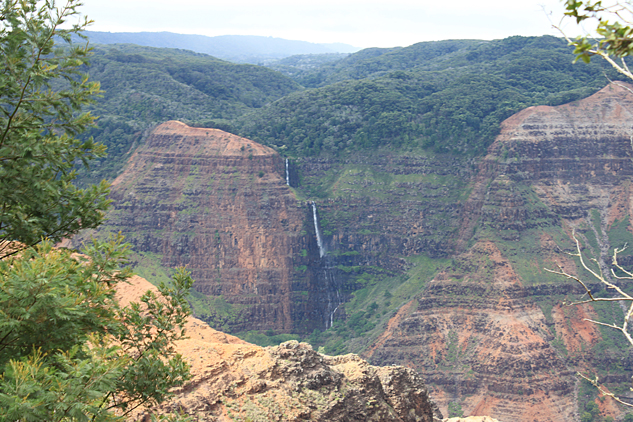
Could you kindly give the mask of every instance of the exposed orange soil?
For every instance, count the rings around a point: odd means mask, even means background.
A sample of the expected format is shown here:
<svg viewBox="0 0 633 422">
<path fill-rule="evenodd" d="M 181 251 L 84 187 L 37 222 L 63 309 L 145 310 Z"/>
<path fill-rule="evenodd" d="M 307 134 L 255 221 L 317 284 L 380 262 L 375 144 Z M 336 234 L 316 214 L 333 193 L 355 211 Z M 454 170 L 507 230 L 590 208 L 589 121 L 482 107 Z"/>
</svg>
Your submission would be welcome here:
<svg viewBox="0 0 633 422">
<path fill-rule="evenodd" d="M 424 384 L 415 372 L 399 367 L 374 367 L 355 355 L 330 357 L 316 353 L 308 344 L 288 342 L 276 347 L 263 348 L 214 330 L 200 320 L 190 317 L 186 326 L 189 338 L 176 343 L 175 348 L 191 366 L 192 379 L 183 387 L 175 390 L 173 399 L 158 409 L 138 409 L 131 420 L 149 420 L 149 413 L 163 413 L 179 409 L 201 422 L 215 422 L 237 420 L 256 420 L 276 422 L 296 422 L 308 420 L 338 422 L 349 421 L 352 414 L 357 421 L 358 411 L 366 419 L 393 422 L 402 421 L 404 415 L 413 416 L 415 420 L 431 422 L 434 411 Z M 132 277 L 129 283 L 119 284 L 116 297 L 123 306 L 136 300 L 147 290 L 157 292 L 156 288 L 140 277 Z"/>
<path fill-rule="evenodd" d="M 621 417 L 622 417 L 625 412 L 623 412 L 621 406 L 613 399 L 611 397 L 600 394 L 598 398 L 594 402 L 599 406 L 600 412 L 603 417 L 610 416 L 616 420 Z M 603 384 L 602 388 L 610 393 L 610 391 Z"/>
<path fill-rule="evenodd" d="M 233 155 L 240 156 L 252 154 L 253 156 L 264 155 L 272 155 L 277 153 L 272 149 L 245 138 L 240 137 L 218 129 L 200 128 L 190 127 L 183 123 L 178 121 L 169 121 L 157 127 L 153 132 L 154 135 L 165 135 L 170 137 L 175 136 L 185 138 L 178 142 L 178 150 L 185 148 L 190 148 L 195 149 L 200 153 L 210 155 L 219 155 L 226 156 Z"/>
<path fill-rule="evenodd" d="M 583 345 L 590 346 L 595 344 L 600 341 L 601 337 L 600 333 L 596 325 L 586 320 L 595 318 L 594 312 L 588 305 L 566 306 L 559 304 L 552 308 L 552 316 L 554 321 L 556 333 L 560 334 L 567 350 L 573 354 L 578 353 L 582 353 Z"/>
<path fill-rule="evenodd" d="M 492 414 L 493 409 L 497 406 L 500 400 L 496 398 L 488 396 L 479 396 L 477 401 L 473 400 L 472 403 L 475 403 L 473 409 L 468 412 L 469 415 L 476 416 L 482 416 Z"/>
<path fill-rule="evenodd" d="M 620 221 L 627 215 L 632 215 L 631 190 L 631 186 L 629 182 L 625 182 L 620 186 L 614 189 L 611 193 L 609 200 L 609 206 L 607 218 L 607 225 L 611 226 L 616 220 Z"/>
<path fill-rule="evenodd" d="M 238 338 L 213 329 L 206 323 L 194 317 L 191 316 L 187 318 L 187 322 L 185 327 L 188 340 L 184 340 L 178 344 L 178 349 L 180 353 L 186 356 L 194 356 L 193 349 L 200 346 L 195 343 L 201 341 L 210 343 L 252 345 Z M 116 298 L 120 305 L 127 306 L 131 302 L 139 301 L 140 297 L 148 290 L 153 292 L 158 295 L 158 288 L 139 276 L 132 276 L 127 283 L 119 283 L 117 286 Z"/>
</svg>

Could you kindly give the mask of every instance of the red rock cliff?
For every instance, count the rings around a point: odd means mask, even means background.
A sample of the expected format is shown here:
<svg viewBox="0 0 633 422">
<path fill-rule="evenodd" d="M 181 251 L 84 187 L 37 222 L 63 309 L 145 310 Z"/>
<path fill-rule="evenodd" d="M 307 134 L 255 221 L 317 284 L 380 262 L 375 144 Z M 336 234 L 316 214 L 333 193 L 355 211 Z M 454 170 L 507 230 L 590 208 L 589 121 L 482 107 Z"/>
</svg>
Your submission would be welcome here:
<svg viewBox="0 0 633 422">
<path fill-rule="evenodd" d="M 164 267 L 187 266 L 196 281 L 194 288 L 198 295 L 202 317 L 210 317 L 219 326 L 225 325 L 236 331 L 256 329 L 292 330 L 294 319 L 301 317 L 301 302 L 293 308 L 292 292 L 293 248 L 297 250 L 305 212 L 298 205 L 293 193 L 285 184 L 283 159 L 273 150 L 252 141 L 215 129 L 193 128 L 171 120 L 157 127 L 130 159 L 124 171 L 113 183 L 111 196 L 114 206 L 105 229 L 114 232 L 121 231 L 141 256 L 158 259 Z"/>
<path fill-rule="evenodd" d="M 577 371 L 602 367 L 602 381 L 626 382 L 632 368 L 623 370 L 605 354 L 592 348 L 602 339 L 602 331 L 582 318 L 602 318 L 590 307 L 561 307 L 562 300 L 580 297 L 578 286 L 552 277 L 542 269 L 560 265 L 568 271 L 580 274 L 575 262 L 562 252 L 573 249 L 569 236 L 573 228 L 581 236 L 587 253 L 604 263 L 607 254 L 619 239 L 630 237 L 627 216 L 633 215 L 633 198 L 629 180 L 633 172 L 633 95 L 626 86 L 611 84 L 593 96 L 574 103 L 556 107 L 531 107 L 509 118 L 482 163 L 465 206 L 458 244 L 462 252 L 418 295 L 391 319 L 386 329 L 366 354 L 372 362 L 405 364 L 420 370 L 435 389 L 433 396 L 444 410 L 450 401 L 461 403 L 467 415 L 490 415 L 503 421 L 579 421 L 578 406 L 584 406 L 583 397 L 577 403 Z M 626 351 L 619 359 L 630 362 Z"/>
</svg>

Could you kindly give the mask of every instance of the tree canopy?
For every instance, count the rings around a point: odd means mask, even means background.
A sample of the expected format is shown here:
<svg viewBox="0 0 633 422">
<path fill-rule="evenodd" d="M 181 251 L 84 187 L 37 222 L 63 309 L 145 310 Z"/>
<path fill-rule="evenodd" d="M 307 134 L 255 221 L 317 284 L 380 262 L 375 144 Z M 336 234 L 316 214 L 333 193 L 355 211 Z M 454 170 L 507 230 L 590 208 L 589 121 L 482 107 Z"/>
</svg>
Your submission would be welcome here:
<svg viewBox="0 0 633 422">
<path fill-rule="evenodd" d="M 581 60 L 586 63 L 590 62 L 592 57 L 600 57 L 610 64 L 615 70 L 629 79 L 633 79 L 633 75 L 625 59 L 633 54 L 633 4 L 630 0 L 618 1 L 589 1 L 565 0 L 566 9 L 565 16 L 574 20 L 576 24 L 591 22 L 590 27 L 595 25 L 595 30 L 579 36 L 572 40 L 565 35 L 565 37 L 571 45 L 575 47 L 574 52 L 576 60 Z"/>
<path fill-rule="evenodd" d="M 127 281 L 132 272 L 125 266 L 128 249 L 120 236 L 90 244 L 83 255 L 53 248 L 54 243 L 83 229 L 95 227 L 103 220 L 108 204 L 108 186 L 106 182 L 84 189 L 74 187 L 75 169 L 105 154 L 105 146 L 77 137 L 94 123 L 95 117 L 81 109 L 90 104 L 100 92 L 99 84 L 89 80 L 84 71 L 91 53 L 86 42 L 73 42 L 73 36 L 79 35 L 91 21 L 84 19 L 68 28 L 68 20 L 78 18 L 79 0 L 66 0 L 62 7 L 51 0 L 3 0 L 0 9 L 0 234 L 0 421 L 99 421 L 120 420 L 139 406 L 150 407 L 166 399 L 171 388 L 182 385 L 189 377 L 188 366 L 174 348 L 174 342 L 183 337 L 185 320 L 190 313 L 185 297 L 193 282 L 186 271 L 178 269 L 170 286 L 161 284 L 156 292 L 149 291 L 128 306 L 120 306 L 115 296 L 116 286 Z"/>
<path fill-rule="evenodd" d="M 74 167 L 77 160 L 87 164 L 90 159 L 104 155 L 105 148 L 89 139 L 81 141 L 76 136 L 94 123 L 94 117 L 88 112 L 81 112 L 82 107 L 92 102 L 99 93 L 99 83 L 89 81 L 81 69 L 86 63 L 90 51 L 85 44 L 73 44 L 70 39 L 71 34 L 80 32 L 89 22 L 85 20 L 65 30 L 59 27 L 70 17 L 76 15 L 77 1 L 70 1 L 63 7 L 55 8 L 51 2 L 4 0 L 0 12 L 0 163 L 0 240 L 5 241 L 0 248 L 0 259 L 7 254 L 6 241 L 18 241 L 31 246 L 45 237 L 57 241 L 84 228 L 94 227 L 102 221 L 107 202 L 107 187 L 105 183 L 86 189 L 78 189 L 71 183 L 75 177 Z M 55 41 L 61 41 L 64 45 L 58 46 Z"/>
</svg>

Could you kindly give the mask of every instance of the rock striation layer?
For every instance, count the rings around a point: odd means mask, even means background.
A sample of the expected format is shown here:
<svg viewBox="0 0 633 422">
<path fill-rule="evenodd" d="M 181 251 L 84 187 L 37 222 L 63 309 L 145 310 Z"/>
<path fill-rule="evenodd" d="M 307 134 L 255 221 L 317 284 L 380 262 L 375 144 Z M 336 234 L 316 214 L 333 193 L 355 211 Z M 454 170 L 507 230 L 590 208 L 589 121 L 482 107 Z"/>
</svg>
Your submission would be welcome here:
<svg viewBox="0 0 633 422">
<path fill-rule="evenodd" d="M 571 308 L 560 303 L 578 298 L 578 286 L 543 271 L 560 265 L 571 273 L 587 276 L 563 251 L 573 251 L 572 230 L 581 238 L 585 252 L 603 264 L 613 247 L 633 242 L 629 219 L 633 213 L 632 176 L 633 95 L 622 85 L 612 84 L 591 97 L 560 107 L 531 107 L 509 118 L 481 161 L 446 154 L 390 152 L 342 157 L 304 157 L 293 161 L 294 187 L 315 201 L 327 260 L 319 256 L 310 202 L 298 203 L 285 179 L 285 162 L 271 149 L 217 130 L 190 128 L 176 121 L 160 125 L 131 159 L 125 172 L 116 180 L 112 195 L 116 205 L 107 230 L 124 232 L 144 260 L 158 256 L 162 266 L 187 265 L 196 279 L 196 299 L 204 302 L 207 320 L 235 332 L 255 329 L 305 333 L 323 327 L 324 309 L 336 308 L 335 319 L 345 320 L 346 306 L 332 300 L 331 283 L 344 300 L 356 291 L 393 276 L 394 286 L 382 284 L 376 300 L 384 319 L 363 339 L 364 355 L 372 364 L 402 364 L 423 372 L 442 411 L 458 402 L 466 415 L 490 415 L 500 420 L 553 421 L 579 420 L 578 409 L 590 398 L 578 397 L 575 370 L 600 371 L 602 380 L 614 387 L 623 387 L 632 375 L 633 358 L 617 339 L 583 320 L 587 317 L 614 319 L 617 315 L 590 306 Z M 417 255 L 451 260 L 439 273 L 417 283 L 403 306 L 389 308 L 382 296 L 406 280 Z M 303 346 L 295 346 L 299 354 L 316 357 Z M 633 264 L 633 256 L 623 256 L 624 263 Z"/>
<path fill-rule="evenodd" d="M 213 320 L 216 325 L 238 331 L 256 329 L 293 330 L 295 321 L 304 319 L 306 300 L 298 293 L 293 294 L 293 254 L 298 256 L 302 246 L 305 211 L 285 182 L 283 160 L 275 151 L 247 139 L 215 129 L 193 128 L 175 120 L 157 127 L 130 159 L 124 171 L 113 183 L 111 197 L 114 206 L 104 230 L 123 233 L 138 254 L 141 266 L 155 258 L 164 267 L 186 266 L 193 274 L 201 317 Z"/>
<path fill-rule="evenodd" d="M 579 298 L 582 292 L 577 286 L 547 273 L 542 269 L 561 267 L 584 278 L 588 276 L 563 251 L 574 251 L 570 236 L 574 230 L 582 241 L 586 253 L 604 265 L 611 250 L 631 238 L 629 219 L 633 212 L 630 178 L 633 173 L 633 95 L 626 85 L 611 84 L 590 98 L 558 107 L 531 107 L 507 119 L 472 181 L 456 240 L 457 254 L 449 265 L 389 321 L 385 330 L 364 355 L 377 364 L 404 364 L 420 370 L 433 389 L 433 396 L 444 410 L 450 402 L 461 403 L 466 415 L 490 415 L 501 420 L 542 421 L 579 421 L 578 406 L 584 406 L 584 398 L 577 397 L 577 380 L 573 375 L 577 370 L 602 371 L 601 379 L 617 382 L 623 374 L 631 375 L 631 357 L 626 346 L 617 353 L 624 365 L 617 365 L 609 356 L 594 349 L 607 335 L 583 318 L 605 318 L 590 306 L 572 308 L 559 305 L 563 300 Z"/>
</svg>

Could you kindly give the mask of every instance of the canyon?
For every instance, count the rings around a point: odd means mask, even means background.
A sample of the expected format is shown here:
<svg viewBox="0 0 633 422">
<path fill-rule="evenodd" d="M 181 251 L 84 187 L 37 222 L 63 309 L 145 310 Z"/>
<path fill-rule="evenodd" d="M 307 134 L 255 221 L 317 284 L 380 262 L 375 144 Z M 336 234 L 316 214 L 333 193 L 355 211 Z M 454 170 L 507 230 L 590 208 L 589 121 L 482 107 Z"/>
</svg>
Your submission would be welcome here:
<svg viewBox="0 0 633 422">
<path fill-rule="evenodd" d="M 458 253 L 450 265 L 434 277 L 427 288 L 401 309 L 367 354 L 373 362 L 407 364 L 421 371 L 429 383 L 438 387 L 433 397 L 440 402 L 466 396 L 466 414 L 487 414 L 509 420 L 565 421 L 578 419 L 574 372 L 581 369 L 590 372 L 600 367 L 603 376 L 614 381 L 621 375 L 607 356 L 603 361 L 590 348 L 602 340 L 601 330 L 583 318 L 600 318 L 589 305 L 570 309 L 561 305 L 565 298 L 580 297 L 584 291 L 577 285 L 548 275 L 543 268 L 562 268 L 595 283 L 565 252 L 574 252 L 569 240 L 570 232 L 583 233 L 584 251 L 604 264 L 608 251 L 622 246 L 622 236 L 630 238 L 630 227 L 617 225 L 630 216 L 632 203 L 629 187 L 631 170 L 631 118 L 633 107 L 630 87 L 612 84 L 590 98 L 564 106 L 529 108 L 505 121 L 499 135 L 481 164 L 465 206 L 468 212 L 461 225 L 457 242 Z M 630 354 L 624 353 L 621 357 L 630 372 Z"/>
<path fill-rule="evenodd" d="M 583 278 L 589 275 L 565 252 L 573 252 L 572 231 L 581 239 L 583 251 L 605 266 L 611 250 L 633 240 L 629 219 L 633 212 L 631 178 L 633 96 L 628 85 L 614 82 L 592 96 L 566 105 L 529 107 L 504 121 L 499 135 L 483 157 L 413 150 L 388 149 L 286 159 L 273 149 L 217 129 L 194 128 L 173 120 L 157 127 L 131 157 L 112 187 L 113 206 L 107 223 L 96 235 L 122 231 L 135 250 L 135 263 L 146 278 L 172 267 L 187 266 L 196 281 L 192 301 L 196 316 L 213 327 L 233 334 L 254 330 L 307 335 L 316 331 L 339 338 L 346 350 L 356 352 L 373 365 L 404 365 L 420 373 L 443 414 L 456 403 L 469 415 L 488 415 L 503 421 L 579 421 L 580 395 L 576 371 L 597 372 L 610 389 L 623 392 L 633 373 L 629 348 L 608 332 L 582 319 L 618 317 L 618 309 L 585 305 L 573 308 L 562 304 L 583 295 L 578 285 L 543 270 L 560 267 Z M 325 358 L 301 343 L 285 343 L 274 350 L 251 352 L 255 360 L 290 354 L 293 365 L 348 365 L 344 357 Z M 385 384 L 378 369 L 365 369 L 366 382 Z M 605 415 L 623 415 L 607 398 L 601 404 Z M 624 253 L 622 263 L 633 263 L 632 255 Z M 363 332 L 357 328 L 359 320 L 368 321 Z M 381 395 L 377 403 L 389 402 Z"/>
<path fill-rule="evenodd" d="M 324 327 L 331 318 L 334 289 L 331 274 L 318 264 L 322 261 L 316 240 L 314 220 L 315 206 L 307 201 L 299 201 L 286 182 L 286 163 L 274 150 L 249 140 L 215 129 L 193 128 L 175 120 L 158 126 L 142 146 L 135 151 L 124 171 L 112 184 L 113 208 L 101 232 L 122 232 L 137 254 L 136 265 L 147 265 L 156 276 L 155 267 L 172 268 L 179 266 L 187 267 L 196 281 L 193 292 L 199 306 L 193 306 L 201 318 L 228 332 L 238 332 L 246 330 L 274 330 L 278 332 L 307 332 Z M 73 241 L 78 244 L 93 233 L 87 233 Z M 288 171 L 288 177 L 297 175 Z"/>
</svg>

